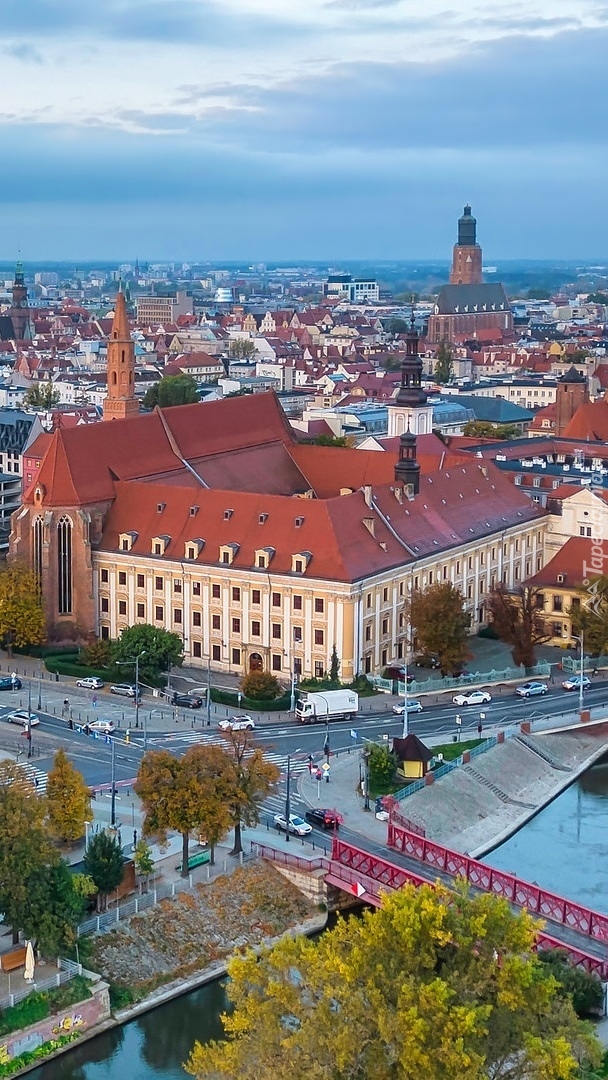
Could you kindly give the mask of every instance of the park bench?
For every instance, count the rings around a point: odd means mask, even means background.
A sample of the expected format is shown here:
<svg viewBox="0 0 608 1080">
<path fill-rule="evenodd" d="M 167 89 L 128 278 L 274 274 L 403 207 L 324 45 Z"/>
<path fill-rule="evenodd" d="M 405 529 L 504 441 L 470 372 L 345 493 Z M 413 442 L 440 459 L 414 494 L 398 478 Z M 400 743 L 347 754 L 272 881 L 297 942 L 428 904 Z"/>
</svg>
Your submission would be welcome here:
<svg viewBox="0 0 608 1080">
<path fill-rule="evenodd" d="M 6 953 L 0 955 L 0 969 L 4 972 L 9 972 L 25 966 L 26 958 L 26 947 L 21 947 Z"/>
<path fill-rule="evenodd" d="M 189 857 L 187 867 L 188 871 L 192 870 L 210 861 L 210 853 L 209 849 Z M 182 862 L 176 868 L 176 870 L 181 872 L 182 868 Z"/>
</svg>

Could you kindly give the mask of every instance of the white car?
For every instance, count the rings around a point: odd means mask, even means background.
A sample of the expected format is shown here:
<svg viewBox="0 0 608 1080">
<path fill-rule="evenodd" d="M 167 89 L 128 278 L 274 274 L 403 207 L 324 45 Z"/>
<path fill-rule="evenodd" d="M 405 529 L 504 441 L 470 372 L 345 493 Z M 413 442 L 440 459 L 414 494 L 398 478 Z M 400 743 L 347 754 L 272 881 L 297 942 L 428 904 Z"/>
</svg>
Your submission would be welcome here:
<svg viewBox="0 0 608 1080">
<path fill-rule="evenodd" d="M 579 691 L 581 679 L 580 675 L 577 675 L 561 683 L 562 687 L 565 691 Z M 590 679 L 586 676 L 582 676 L 582 684 L 583 690 L 587 689 L 590 685 Z"/>
<path fill-rule="evenodd" d="M 407 712 L 420 713 L 423 708 L 422 703 L 418 700 L 407 700 Z M 404 703 L 400 702 L 392 707 L 393 712 L 398 715 L 403 715 L 405 708 Z"/>
<path fill-rule="evenodd" d="M 480 705 L 489 703 L 492 699 L 489 692 L 482 690 L 475 690 L 455 695 L 452 700 L 454 704 L 461 706 Z"/>
<path fill-rule="evenodd" d="M 97 677 L 86 677 L 76 681 L 76 686 L 78 687 L 96 690 L 103 688 L 104 684 L 103 680 Z"/>
<path fill-rule="evenodd" d="M 244 715 L 239 715 L 219 721 L 218 726 L 222 731 L 233 730 L 233 731 L 246 730 L 253 730 L 255 726 L 254 722 L 251 716 L 243 714 Z"/>
<path fill-rule="evenodd" d="M 289 819 L 289 827 L 285 816 L 277 814 L 274 818 L 275 825 L 279 830 L 291 833 L 295 835 L 302 836 L 306 835 L 312 832 L 312 826 L 302 818 L 296 815 L 290 814 Z"/>
<path fill-rule="evenodd" d="M 8 714 L 5 719 L 9 723 L 14 723 L 23 726 L 24 728 L 37 726 L 40 722 L 38 716 L 23 709 L 19 709 Z"/>
<path fill-rule="evenodd" d="M 88 728 L 91 732 L 95 732 L 107 735 L 113 734 L 116 729 L 115 723 L 111 720 L 97 719 L 99 720 L 94 720 L 85 725 L 85 729 Z"/>
</svg>

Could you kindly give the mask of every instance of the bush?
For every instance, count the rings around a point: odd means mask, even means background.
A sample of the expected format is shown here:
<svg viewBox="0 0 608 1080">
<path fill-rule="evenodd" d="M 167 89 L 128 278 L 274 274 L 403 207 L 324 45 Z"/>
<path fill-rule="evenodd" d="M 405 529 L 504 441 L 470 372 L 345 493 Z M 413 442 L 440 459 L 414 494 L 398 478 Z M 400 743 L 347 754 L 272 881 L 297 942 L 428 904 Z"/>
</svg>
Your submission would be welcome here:
<svg viewBox="0 0 608 1080">
<path fill-rule="evenodd" d="M 82 976 L 77 976 L 61 987 L 44 992 L 38 992 L 34 991 L 21 1001 L 14 1005 L 0 1012 L 0 1037 L 21 1029 L 46 1018 L 53 1013 L 68 1007 L 91 996 L 91 992 L 88 981 Z"/>
<path fill-rule="evenodd" d="M 240 704 L 237 694 L 211 687 L 211 699 L 214 703 L 227 705 L 232 707 L 244 709 L 251 711 L 281 711 L 290 709 L 291 699 L 289 694 L 285 694 L 281 697 L 273 700 L 254 700 L 241 696 Z"/>
<path fill-rule="evenodd" d="M 32 1051 L 26 1051 L 18 1056 L 0 1064 L 0 1078 L 10 1077 L 36 1062 L 40 1061 L 71 1043 L 80 1037 L 80 1032 L 72 1031 L 42 1044 Z"/>
<path fill-rule="evenodd" d="M 251 700 L 273 700 L 281 694 L 281 690 L 277 678 L 269 672 L 261 671 L 253 671 L 244 677 L 241 684 L 244 695 Z"/>
<path fill-rule="evenodd" d="M 54 657 L 45 660 L 45 667 L 49 672 L 81 678 L 91 676 L 98 677 L 105 681 L 118 676 L 105 669 L 100 669 L 89 667 L 79 663 L 77 655 L 73 654 L 71 658 L 67 660 L 61 659 Z"/>
<path fill-rule="evenodd" d="M 572 965 L 569 961 L 567 954 L 558 949 L 538 951 L 538 957 L 543 964 L 547 966 L 559 984 L 562 996 L 569 997 L 578 1016 L 584 1018 L 601 1015 L 603 1002 L 603 989 L 599 977 L 594 974 Z"/>
<path fill-rule="evenodd" d="M 119 1010 L 127 1007 L 133 1003 L 135 999 L 131 989 L 119 984 L 110 982 L 109 987 L 109 992 L 110 1006 L 112 1010 Z"/>
</svg>

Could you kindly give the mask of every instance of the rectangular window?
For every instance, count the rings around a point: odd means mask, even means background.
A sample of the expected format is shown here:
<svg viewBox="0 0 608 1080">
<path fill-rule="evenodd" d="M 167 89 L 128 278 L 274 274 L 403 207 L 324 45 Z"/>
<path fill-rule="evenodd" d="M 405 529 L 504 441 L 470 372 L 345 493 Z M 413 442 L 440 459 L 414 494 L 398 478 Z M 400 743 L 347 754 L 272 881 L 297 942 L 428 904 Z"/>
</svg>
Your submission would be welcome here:
<svg viewBox="0 0 608 1080">
<path fill-rule="evenodd" d="M 314 630 L 314 645 L 324 645 L 324 630 Z"/>
<path fill-rule="evenodd" d="M 282 669 L 282 658 L 281 654 L 272 654 L 272 670 L 280 672 Z"/>
<path fill-rule="evenodd" d="M 303 639 L 303 632 L 301 627 L 293 626 L 293 640 L 297 643 L 301 643 Z"/>
<path fill-rule="evenodd" d="M 202 626 L 202 617 L 200 612 L 196 611 L 192 613 L 192 620 L 193 626 L 198 627 Z"/>
<path fill-rule="evenodd" d="M 302 675 L 302 659 L 296 656 L 293 660 L 293 667 L 294 675 L 298 677 Z"/>
<path fill-rule="evenodd" d="M 241 661 L 241 650 L 238 648 L 232 648 L 232 664 L 238 666 L 240 665 Z"/>
<path fill-rule="evenodd" d="M 261 594 L 260 590 L 255 589 L 252 590 L 251 599 L 252 605 L 260 605 L 261 601 Z"/>
<path fill-rule="evenodd" d="M 371 641 L 372 635 L 372 629 L 371 624 L 367 624 L 365 628 L 365 640 L 367 641 Z"/>
<path fill-rule="evenodd" d="M 273 639 L 281 639 L 281 624 L 277 623 L 272 623 L 272 635 Z"/>
<path fill-rule="evenodd" d="M 251 626 L 251 637 L 259 637 L 261 633 L 261 623 L 258 621 L 252 621 Z"/>
<path fill-rule="evenodd" d="M 201 594 L 201 586 L 200 582 L 193 582 L 192 585 L 192 592 L 193 596 L 200 596 Z"/>
<path fill-rule="evenodd" d="M 145 618 L 145 605 L 142 603 L 138 603 L 136 607 L 137 618 Z"/>
<path fill-rule="evenodd" d="M 182 609 L 176 608 L 173 613 L 173 620 L 175 624 L 182 624 Z"/>
<path fill-rule="evenodd" d="M 155 621 L 163 621 L 164 614 L 164 610 L 162 606 L 155 606 Z"/>
<path fill-rule="evenodd" d="M 126 615 L 127 613 L 127 605 L 126 601 L 119 601 L 118 606 L 118 614 L 121 615 Z"/>
<path fill-rule="evenodd" d="M 122 586 L 126 586 L 127 582 L 127 577 L 126 572 L 122 571 L 121 570 L 118 574 L 118 584 Z"/>
<path fill-rule="evenodd" d="M 175 593 L 181 593 L 182 591 L 182 584 L 181 580 L 174 580 L 173 585 L 174 594 Z"/>
<path fill-rule="evenodd" d="M 281 607 L 281 594 L 273 591 L 272 596 L 272 607 Z"/>
<path fill-rule="evenodd" d="M 560 595 L 553 595 L 552 600 L 552 610 L 555 612 L 562 612 L 563 608 L 563 597 Z"/>
<path fill-rule="evenodd" d="M 434 574 L 433 571 L 430 571 L 429 574 L 429 585 L 432 585 L 433 583 Z"/>
<path fill-rule="evenodd" d="M 221 661 L 221 647 L 218 645 L 212 645 L 212 657 L 213 661 Z"/>
<path fill-rule="evenodd" d="M 198 658 L 202 658 L 202 647 L 201 642 L 195 641 L 193 644 L 193 657 Z"/>
<path fill-rule="evenodd" d="M 383 591 L 383 601 L 385 604 L 388 600 L 388 588 L 384 588 Z"/>
<path fill-rule="evenodd" d="M 235 602 L 240 602 L 241 595 L 241 591 L 239 587 L 232 587 L 232 600 Z"/>
<path fill-rule="evenodd" d="M 100 579 L 102 583 L 108 583 L 109 579 L 109 574 L 107 569 L 102 569 L 100 572 Z"/>
<path fill-rule="evenodd" d="M 221 626 L 220 619 L 220 615 L 212 615 L 212 629 L 216 630 L 220 630 Z"/>
<path fill-rule="evenodd" d="M 163 589 L 163 578 L 158 576 L 156 577 L 155 578 L 155 590 L 158 591 L 162 591 Z"/>
<path fill-rule="evenodd" d="M 218 584 L 213 584 L 212 587 L 212 598 L 217 599 L 219 599 L 221 594 L 220 593 L 220 585 Z"/>
<path fill-rule="evenodd" d="M 109 632 L 109 626 L 105 625 L 101 627 L 101 639 L 104 640 L 108 640 L 110 635 Z"/>
<path fill-rule="evenodd" d="M 302 595 L 293 595 L 293 610 L 302 610 Z"/>
<path fill-rule="evenodd" d="M 162 547 L 161 543 L 155 543 L 154 548 L 154 553 L 155 555 L 159 555 L 163 554 Z"/>
<path fill-rule="evenodd" d="M 240 633 L 241 626 L 241 622 L 240 618 L 232 618 L 232 633 Z"/>
<path fill-rule="evenodd" d="M 105 597 L 101 597 L 100 606 L 101 612 L 105 613 L 109 612 L 109 599 Z"/>
<path fill-rule="evenodd" d="M 137 588 L 142 589 L 145 587 L 145 578 L 143 574 L 138 574 L 136 579 L 137 587 Z"/>
<path fill-rule="evenodd" d="M 388 618 L 387 620 L 386 618 L 382 620 L 382 634 L 387 636 L 388 632 Z"/>
<path fill-rule="evenodd" d="M 315 678 L 323 678 L 324 672 L 324 667 L 323 662 L 315 661 L 314 666 L 314 672 Z"/>
<path fill-rule="evenodd" d="M 473 562 L 472 557 L 469 557 L 468 560 L 468 569 L 471 570 L 472 570 Z"/>
<path fill-rule="evenodd" d="M 552 627 L 553 637 L 562 637 L 562 624 L 559 622 L 553 622 Z"/>
<path fill-rule="evenodd" d="M 222 557 L 221 562 L 224 564 L 229 564 L 230 562 L 230 557 L 229 552 L 225 551 L 223 552 L 222 553 Z"/>
<path fill-rule="evenodd" d="M 373 594 L 369 593 L 366 596 L 366 606 L 369 610 L 372 606 L 372 595 Z"/>
<path fill-rule="evenodd" d="M 324 613 L 324 598 L 315 598 L 314 603 L 314 609 L 315 613 Z"/>
</svg>

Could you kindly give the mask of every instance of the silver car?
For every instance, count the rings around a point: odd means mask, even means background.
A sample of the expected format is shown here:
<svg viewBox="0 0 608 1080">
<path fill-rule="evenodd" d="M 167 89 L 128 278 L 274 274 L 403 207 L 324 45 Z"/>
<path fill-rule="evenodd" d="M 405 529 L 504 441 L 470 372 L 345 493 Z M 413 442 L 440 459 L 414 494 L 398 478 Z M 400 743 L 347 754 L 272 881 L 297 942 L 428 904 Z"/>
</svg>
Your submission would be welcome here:
<svg viewBox="0 0 608 1080">
<path fill-rule="evenodd" d="M 548 690 L 547 684 L 542 682 L 528 682 L 517 687 L 515 691 L 516 695 L 525 698 L 532 696 L 544 695 Z"/>
</svg>

